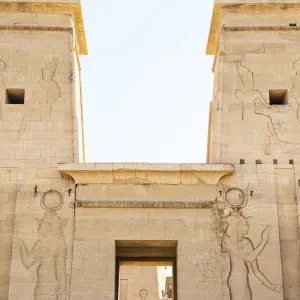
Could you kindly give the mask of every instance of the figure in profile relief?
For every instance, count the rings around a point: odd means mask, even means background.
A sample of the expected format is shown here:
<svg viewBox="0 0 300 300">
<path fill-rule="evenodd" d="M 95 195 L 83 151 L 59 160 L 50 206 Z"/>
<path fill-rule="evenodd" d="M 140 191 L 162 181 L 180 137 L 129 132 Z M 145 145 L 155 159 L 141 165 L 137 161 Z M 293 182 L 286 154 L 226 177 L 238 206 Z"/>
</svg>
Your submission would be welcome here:
<svg viewBox="0 0 300 300">
<path fill-rule="evenodd" d="M 23 239 L 15 237 L 14 246 L 19 249 L 22 263 L 28 270 L 35 265 L 37 266 L 37 279 L 34 291 L 34 300 L 66 300 L 66 283 L 67 285 L 66 265 L 67 249 L 63 233 L 63 229 L 66 225 L 66 220 L 57 215 L 56 211 L 62 206 L 62 199 L 60 193 L 50 191 L 45 193 L 41 205 L 47 211 L 46 212 L 38 227 L 38 238 L 30 251 Z"/>
<path fill-rule="evenodd" d="M 15 142 L 22 138 L 28 127 L 30 123 L 43 122 L 50 122 L 51 118 L 52 108 L 54 104 L 62 95 L 60 87 L 57 81 L 54 79 L 59 61 L 59 57 L 54 57 L 51 62 L 47 63 L 41 70 L 41 78 L 38 83 L 38 88 L 34 90 L 31 96 L 28 101 L 23 104 L 13 104 L 5 103 L 5 99 L 0 99 L 0 120 L 2 120 L 4 113 L 13 112 L 19 112 L 23 113 L 22 119 L 16 135 L 16 136 L 9 140 L 5 140 L 2 142 Z M 6 63 L 0 59 L 0 92 L 2 89 L 2 94 L 5 95 L 5 87 L 1 79 L 1 73 L 6 67 Z"/>
<path fill-rule="evenodd" d="M 232 211 L 225 221 L 227 225 L 222 240 L 222 250 L 229 254 L 230 262 L 230 270 L 227 282 L 231 300 L 252 300 L 252 293 L 249 282 L 249 268 L 251 268 L 255 276 L 264 286 L 277 293 L 281 293 L 281 287 L 277 285 L 272 284 L 262 272 L 259 267 L 258 258 L 264 250 L 268 242 L 272 228 L 270 227 L 266 227 L 261 234 L 261 241 L 257 247 L 255 248 L 251 240 L 245 236 L 249 233 L 249 225 L 246 218 L 241 213 L 241 209 L 245 204 L 245 196 L 241 190 L 237 189 L 231 189 L 227 191 L 227 196 L 232 197 L 229 201 Z"/>
<path fill-rule="evenodd" d="M 48 63 L 45 67 L 41 69 L 41 73 L 42 77 L 40 81 L 39 80 L 40 89 L 33 92 L 32 96 L 26 105 L 25 111 L 19 131 L 19 139 L 23 135 L 27 127 L 30 122 L 49 122 L 51 119 L 51 113 L 53 104 L 61 97 L 61 92 L 60 88 L 58 84 L 54 79 L 59 59 L 58 57 L 54 57 L 52 62 Z"/>
<path fill-rule="evenodd" d="M 234 93 L 236 98 L 240 102 L 242 107 L 241 112 L 241 119 L 244 120 L 245 118 L 245 109 L 246 107 L 250 108 L 252 114 L 253 110 L 256 115 L 265 117 L 267 121 L 267 128 L 274 140 L 285 144 L 289 144 L 292 142 L 285 140 L 281 131 L 275 125 L 275 121 L 276 115 L 282 115 L 284 110 L 282 106 L 271 106 L 263 94 L 256 86 L 254 74 L 249 68 L 242 64 L 240 60 L 234 62 L 235 66 L 239 79 L 239 83 L 236 88 Z"/>
</svg>

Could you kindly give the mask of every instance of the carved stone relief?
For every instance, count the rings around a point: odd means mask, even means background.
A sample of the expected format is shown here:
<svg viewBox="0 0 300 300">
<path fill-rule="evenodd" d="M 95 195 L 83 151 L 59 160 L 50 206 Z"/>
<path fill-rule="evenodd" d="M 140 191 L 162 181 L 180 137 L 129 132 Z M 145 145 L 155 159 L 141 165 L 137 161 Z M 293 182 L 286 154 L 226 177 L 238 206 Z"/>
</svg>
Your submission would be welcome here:
<svg viewBox="0 0 300 300">
<path fill-rule="evenodd" d="M 300 60 L 296 60 L 293 64 L 293 69 L 294 69 L 296 73 L 295 74 L 293 78 L 292 76 L 293 83 L 291 91 L 291 96 L 297 104 L 297 108 L 296 115 L 298 121 L 300 121 L 300 81 Z"/>
<path fill-rule="evenodd" d="M 39 237 L 30 251 L 22 238 L 15 238 L 14 246 L 19 249 L 22 263 L 28 269 L 35 265 L 37 266 L 37 279 L 34 291 L 34 299 L 37 300 L 59 300 L 66 299 L 66 277 L 66 263 L 67 249 L 65 240 L 63 230 L 66 225 L 66 220 L 57 215 L 57 211 L 62 207 L 63 201 L 61 194 L 56 191 L 49 191 L 43 194 L 41 201 L 41 205 L 45 212 L 44 217 L 40 221 L 38 227 L 38 233 Z"/>
<path fill-rule="evenodd" d="M 24 105 L 8 105 L 4 106 L 2 101 L 2 110 L 5 111 L 11 112 L 15 111 L 19 112 L 23 112 L 23 115 L 16 139 L 20 139 L 22 137 L 28 126 L 32 122 L 49 122 L 51 119 L 51 113 L 53 104 L 61 97 L 61 91 L 58 83 L 54 79 L 59 61 L 59 57 L 54 57 L 52 62 L 45 65 L 41 70 L 41 79 L 39 83 L 40 88 L 34 91 L 32 95 L 28 101 L 26 101 Z M 0 68 L 1 66 L 1 60 L 0 62 Z"/>
<path fill-rule="evenodd" d="M 215 245 L 211 245 L 207 244 L 206 249 L 206 250 L 199 251 L 199 254 L 198 254 L 192 258 L 192 266 L 190 270 L 191 277 L 194 278 L 190 281 L 192 282 L 217 282 L 219 278 L 219 270 L 216 263 L 219 259 L 219 253 L 217 247 Z"/>
<path fill-rule="evenodd" d="M 147 300 L 148 295 L 148 291 L 146 289 L 142 289 L 139 294 L 141 299 L 142 300 Z"/>
<path fill-rule="evenodd" d="M 4 78 L 3 74 L 6 69 L 7 65 L 5 61 L 0 59 L 0 94 L 0 122 L 2 119 L 2 107 L 5 100 L 4 96 L 5 94 L 5 87 Z"/>
<path fill-rule="evenodd" d="M 61 97 L 61 91 L 59 86 L 57 82 L 53 79 L 55 75 L 59 59 L 60 58 L 55 57 L 52 62 L 47 64 L 44 68 L 41 69 L 42 78 L 39 82 L 41 89 L 34 92 L 31 98 L 26 105 L 26 112 L 23 117 L 21 126 L 19 130 L 19 138 L 22 136 L 27 127 L 29 122 L 43 122 L 51 120 L 51 113 L 52 107 L 56 100 Z"/>
<path fill-rule="evenodd" d="M 266 227 L 261 234 L 261 240 L 258 246 L 255 248 L 253 242 L 246 236 L 249 231 L 249 225 L 246 217 L 243 216 L 242 209 L 247 205 L 247 200 L 243 191 L 237 188 L 230 188 L 225 194 L 225 200 L 230 209 L 224 214 L 225 231 L 223 235 L 221 244 L 223 252 L 228 253 L 230 260 L 230 269 L 227 281 L 231 300 L 252 300 L 252 291 L 249 282 L 249 269 L 251 268 L 255 276 L 264 286 L 277 293 L 281 293 L 281 286 L 275 285 L 271 283 L 259 268 L 258 258 L 268 244 L 269 239 L 272 228 L 270 227 Z"/>
<path fill-rule="evenodd" d="M 241 105 L 241 118 L 244 120 L 246 109 L 254 110 L 255 114 L 266 118 L 267 122 L 267 128 L 269 132 L 269 135 L 273 137 L 275 141 L 286 144 L 295 144 L 297 141 L 289 141 L 284 135 L 288 131 L 286 127 L 287 122 L 286 118 L 290 118 L 290 115 L 294 116 L 295 120 L 299 120 L 298 112 L 299 110 L 299 105 L 298 100 L 295 101 L 298 108 L 296 113 L 293 113 L 294 109 L 293 105 L 285 106 L 275 106 L 269 105 L 269 102 L 265 98 L 260 90 L 256 88 L 255 80 L 253 72 L 239 61 L 234 61 L 240 82 L 235 91 L 235 96 Z M 296 73 L 292 90 L 292 98 L 297 99 L 299 92 L 297 88 L 299 84 L 298 81 L 299 79 Z M 268 149 L 266 152 L 270 152 Z"/>
</svg>

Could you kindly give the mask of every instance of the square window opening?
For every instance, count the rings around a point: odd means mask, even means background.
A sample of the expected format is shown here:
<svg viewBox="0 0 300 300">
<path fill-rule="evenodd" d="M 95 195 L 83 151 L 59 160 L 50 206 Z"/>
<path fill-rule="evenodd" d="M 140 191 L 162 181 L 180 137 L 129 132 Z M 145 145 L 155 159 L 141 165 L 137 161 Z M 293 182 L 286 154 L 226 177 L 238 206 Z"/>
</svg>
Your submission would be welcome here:
<svg viewBox="0 0 300 300">
<path fill-rule="evenodd" d="M 287 94 L 287 90 L 285 89 L 274 89 L 269 91 L 269 104 L 272 105 L 284 105 L 288 104 Z"/>
<path fill-rule="evenodd" d="M 160 299 L 177 300 L 177 284 L 176 263 L 177 241 L 147 241 L 116 241 L 116 271 L 115 300 L 145 299 Z"/>
<path fill-rule="evenodd" d="M 6 89 L 6 94 L 5 103 L 8 104 L 24 104 L 25 102 L 25 90 L 23 89 Z"/>
</svg>

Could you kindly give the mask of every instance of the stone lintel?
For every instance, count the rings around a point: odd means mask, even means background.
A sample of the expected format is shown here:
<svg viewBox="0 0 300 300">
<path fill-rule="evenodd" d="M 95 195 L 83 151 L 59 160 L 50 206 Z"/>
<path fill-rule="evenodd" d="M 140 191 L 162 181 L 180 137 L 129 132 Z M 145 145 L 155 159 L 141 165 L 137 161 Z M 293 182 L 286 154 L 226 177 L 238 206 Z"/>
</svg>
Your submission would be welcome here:
<svg viewBox="0 0 300 300">
<path fill-rule="evenodd" d="M 41 0 L 36 2 L 25 0 L 27 1 L 13 1 L 5 0 L 7 1 L 0 0 L 0 13 L 24 13 L 47 14 L 71 15 L 73 19 L 78 45 L 79 53 L 84 55 L 88 54 L 87 44 L 86 39 L 83 18 L 82 12 L 81 5 L 79 0 L 61 0 L 55 1 L 47 0 Z"/>
<path fill-rule="evenodd" d="M 216 55 L 218 50 L 218 44 L 220 28 L 221 28 L 223 15 L 226 13 L 235 13 L 239 14 L 243 13 L 264 14 L 272 14 L 276 13 L 280 14 L 285 13 L 294 13 L 296 14 L 300 12 L 300 4 L 298 0 L 284 0 L 280 1 L 276 0 L 269 0 L 265 1 L 259 0 L 215 0 L 212 17 L 210 30 L 208 40 L 206 52 L 207 55 Z M 272 30 L 276 30 L 275 26 Z M 286 27 L 290 29 L 292 27 Z"/>
<path fill-rule="evenodd" d="M 105 164 L 97 163 L 95 164 L 63 164 L 59 166 L 59 171 L 63 174 L 73 177 L 76 184 L 161 184 L 171 184 L 169 185 L 183 184 L 187 185 L 197 184 L 202 181 L 207 184 L 216 185 L 223 176 L 229 175 L 234 172 L 234 166 L 231 164 L 158 164 L 136 163 L 109 163 Z"/>
</svg>

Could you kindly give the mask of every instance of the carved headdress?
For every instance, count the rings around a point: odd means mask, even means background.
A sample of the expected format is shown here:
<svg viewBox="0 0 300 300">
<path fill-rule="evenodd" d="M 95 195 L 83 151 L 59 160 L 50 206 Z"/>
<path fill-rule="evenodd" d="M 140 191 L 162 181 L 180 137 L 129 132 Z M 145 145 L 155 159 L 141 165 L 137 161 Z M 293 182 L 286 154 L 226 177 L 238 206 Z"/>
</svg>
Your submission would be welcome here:
<svg viewBox="0 0 300 300">
<path fill-rule="evenodd" d="M 63 198 L 60 192 L 54 190 L 50 190 L 45 192 L 41 198 L 41 206 L 45 213 L 44 217 L 39 222 L 39 233 L 42 235 L 62 236 L 63 234 L 63 228 L 67 225 L 66 219 L 59 217 L 56 211 L 60 210 L 63 205 Z"/>
<path fill-rule="evenodd" d="M 247 199 L 245 193 L 242 189 L 234 187 L 233 188 L 229 188 L 225 193 L 225 202 L 229 208 L 230 207 L 232 210 L 231 215 L 241 215 L 242 210 L 247 204 Z"/>
<path fill-rule="evenodd" d="M 4 70 L 6 67 L 6 62 L 0 59 L 0 72 Z"/>
<path fill-rule="evenodd" d="M 298 73 L 300 72 L 300 60 L 297 60 L 293 62 L 293 69 L 297 71 L 295 72 Z"/>
<path fill-rule="evenodd" d="M 54 57 L 52 62 L 47 64 L 43 69 L 42 67 L 42 78 L 45 80 L 53 80 L 57 67 L 59 59 L 58 57 Z"/>
<path fill-rule="evenodd" d="M 235 64 L 236 69 L 241 82 L 243 86 L 250 88 L 254 86 L 254 79 L 253 72 L 250 71 L 246 66 L 242 65 L 240 60 L 234 62 Z"/>
<path fill-rule="evenodd" d="M 245 194 L 243 190 L 239 188 L 234 187 L 228 189 L 225 193 L 225 202 L 227 207 L 224 211 L 223 219 L 222 221 L 223 229 L 230 237 L 237 234 L 239 226 L 248 226 L 247 219 L 242 215 L 242 210 L 247 204 L 247 199 Z"/>
</svg>

